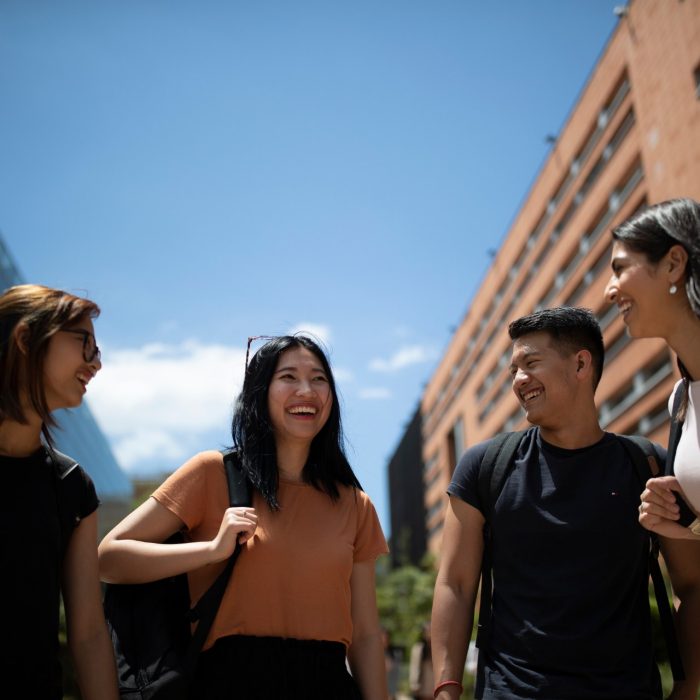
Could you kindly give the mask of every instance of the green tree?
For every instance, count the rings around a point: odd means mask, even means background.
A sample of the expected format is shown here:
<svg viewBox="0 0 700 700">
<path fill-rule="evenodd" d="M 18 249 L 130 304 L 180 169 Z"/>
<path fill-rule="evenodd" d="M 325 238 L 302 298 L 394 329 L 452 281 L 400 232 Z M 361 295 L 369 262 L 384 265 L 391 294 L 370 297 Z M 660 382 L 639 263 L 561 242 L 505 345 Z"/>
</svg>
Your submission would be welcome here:
<svg viewBox="0 0 700 700">
<path fill-rule="evenodd" d="M 436 574 L 435 568 L 431 559 L 426 558 L 421 567 L 406 565 L 391 570 L 380 561 L 377 576 L 377 598 L 380 620 L 389 633 L 393 644 L 407 649 L 418 640 L 422 624 L 430 618 Z"/>
</svg>

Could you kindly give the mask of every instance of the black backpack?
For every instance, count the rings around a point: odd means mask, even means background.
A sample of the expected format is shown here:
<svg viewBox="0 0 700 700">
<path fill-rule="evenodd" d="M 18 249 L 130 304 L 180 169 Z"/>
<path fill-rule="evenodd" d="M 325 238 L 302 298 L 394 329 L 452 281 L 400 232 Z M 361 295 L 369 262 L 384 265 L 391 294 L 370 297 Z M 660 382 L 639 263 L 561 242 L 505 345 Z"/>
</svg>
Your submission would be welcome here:
<svg viewBox="0 0 700 700">
<path fill-rule="evenodd" d="M 492 586 L 491 535 L 489 520 L 497 499 L 514 464 L 517 450 L 523 436 L 527 431 L 500 433 L 492 439 L 481 462 L 478 478 L 478 490 L 485 516 L 481 582 L 481 595 L 476 642 L 476 647 L 485 648 L 489 641 L 492 609 Z M 659 550 L 658 536 L 649 532 L 650 541 L 648 563 L 674 681 L 681 681 L 685 679 L 668 596 L 658 560 Z M 650 441 L 644 437 L 616 435 L 632 460 L 642 489 L 644 489 L 647 480 L 659 474 L 656 453 Z"/>
<path fill-rule="evenodd" d="M 183 574 L 143 584 L 107 584 L 105 588 L 104 609 L 115 652 L 120 697 L 125 700 L 183 700 L 188 697 L 198 657 L 213 623 L 236 560 L 242 545 L 237 544 L 223 571 L 191 610 L 187 574 Z M 223 452 L 228 485 L 230 506 L 235 507 L 250 505 L 252 501 L 249 484 L 241 468 L 239 458 L 233 450 Z M 183 543 L 182 533 L 177 533 L 166 541 L 172 543 Z M 193 622 L 197 623 L 193 634 L 190 629 Z"/>
</svg>

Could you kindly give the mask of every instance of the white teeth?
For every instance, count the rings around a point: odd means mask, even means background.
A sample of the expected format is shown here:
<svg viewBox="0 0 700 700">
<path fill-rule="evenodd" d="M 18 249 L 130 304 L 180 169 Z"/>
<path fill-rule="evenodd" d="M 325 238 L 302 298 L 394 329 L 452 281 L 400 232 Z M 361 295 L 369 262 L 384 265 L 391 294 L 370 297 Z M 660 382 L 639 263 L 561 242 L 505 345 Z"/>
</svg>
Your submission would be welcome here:
<svg viewBox="0 0 700 700">
<path fill-rule="evenodd" d="M 312 407 L 303 407 L 293 407 L 287 410 L 288 412 L 293 414 L 310 415 L 315 415 L 317 411 Z"/>
<path fill-rule="evenodd" d="M 626 302 L 624 303 L 619 305 L 619 309 L 620 313 L 624 314 L 625 313 L 631 308 L 632 304 L 630 302 Z"/>
<path fill-rule="evenodd" d="M 530 399 L 540 395 L 542 393 L 541 390 L 533 390 L 522 395 L 523 400 L 526 401 L 530 400 Z"/>
</svg>

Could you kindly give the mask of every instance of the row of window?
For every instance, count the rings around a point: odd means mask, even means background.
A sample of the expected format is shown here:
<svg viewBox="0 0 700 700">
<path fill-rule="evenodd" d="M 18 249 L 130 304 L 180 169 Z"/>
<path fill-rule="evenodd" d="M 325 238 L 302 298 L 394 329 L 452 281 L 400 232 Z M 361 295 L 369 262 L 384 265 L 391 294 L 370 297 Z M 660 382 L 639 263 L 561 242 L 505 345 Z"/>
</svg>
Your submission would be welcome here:
<svg viewBox="0 0 700 700">
<path fill-rule="evenodd" d="M 511 389 L 511 384 L 507 377 L 501 375 L 510 362 L 510 350 L 507 350 L 501 357 L 487 379 L 490 385 L 500 379 L 499 389 L 479 413 L 479 422 L 483 422 Z M 465 443 L 465 437 L 461 417 L 452 428 L 448 436 L 448 456 L 449 470 L 453 469 Z M 587 284 L 598 277 L 603 270 L 608 266 L 611 254 L 612 244 L 610 244 L 589 267 L 583 275 L 583 283 L 577 286 L 574 294 L 578 297 Z M 606 349 L 606 363 L 610 363 L 626 347 L 630 340 L 626 333 L 622 330 L 611 341 Z M 599 314 L 598 319 L 602 332 L 605 332 L 617 315 L 617 308 L 612 304 Z M 505 431 L 513 430 L 522 420 L 522 413 L 518 404 L 505 420 L 500 430 Z M 626 178 L 625 183 L 638 181 L 636 174 L 639 168 L 635 167 L 630 177 Z M 427 475 L 438 460 L 436 455 L 427 464 L 425 472 Z M 436 482 L 440 470 L 436 470 L 426 487 Z M 646 204 L 646 198 L 642 198 L 634 211 L 640 211 Z M 572 294 L 565 304 L 573 303 Z M 600 229 L 599 225 L 594 225 L 594 230 Z M 629 189 L 623 184 L 622 191 Z M 641 432 L 648 432 L 654 428 L 650 428 Z M 627 389 L 622 389 L 623 395 Z M 620 201 L 619 206 L 624 202 Z"/>
<path fill-rule="evenodd" d="M 630 91 L 628 76 L 624 74 L 607 105 L 601 110 L 583 145 L 529 237 L 519 255 L 527 254 L 535 245 L 554 213 L 598 143 L 608 124 Z M 519 286 L 519 290 L 523 290 L 544 261 L 578 207 L 589 192 L 636 122 L 634 112 L 631 108 L 591 169 L 536 260 Z M 640 163 L 633 170 L 626 184 L 611 196 L 608 205 L 590 231 L 581 241 L 578 249 L 556 279 L 554 287 L 537 308 L 545 308 L 553 299 L 609 224 L 614 215 L 644 177 Z M 665 379 L 673 372 L 671 362 L 665 354 L 649 367 L 641 370 L 621 389 L 600 407 L 600 421 L 605 428 L 638 400 Z M 442 389 L 426 422 L 445 396 L 449 385 L 465 364 L 483 331 L 520 270 L 520 265 L 511 268 L 493 299 L 488 311 L 483 315 L 459 362 L 453 366 L 446 385 Z M 608 265 L 611 253 L 611 244 L 585 272 L 580 282 L 563 303 L 567 305 L 575 305 L 587 288 Z M 639 421 L 632 432 L 647 435 L 662 425 L 668 418 L 667 404 L 664 400 Z M 477 391 L 477 400 L 482 399 L 498 379 L 509 360 L 509 352 L 500 358 Z M 631 341 L 623 330 L 611 342 L 606 350 L 606 362 L 612 362 Z M 510 383 L 504 380 L 497 392 L 478 414 L 481 423 L 510 388 Z M 518 405 L 503 423 L 502 431 L 514 430 L 522 421 L 522 411 Z M 604 332 L 618 313 L 612 305 L 598 319 Z M 483 353 L 490 345 L 499 329 L 497 325 L 471 364 L 476 366 Z M 700 63 L 693 72 L 696 98 L 700 100 Z M 429 539 L 438 534 L 442 527 L 442 522 L 438 520 L 428 532 Z M 510 304 L 499 317 L 506 318 L 519 295 L 517 290 L 512 296 Z M 450 432 L 450 441 L 454 442 L 458 431 L 462 429 L 461 418 Z M 432 515 L 439 511 L 442 506 L 441 500 L 433 504 Z M 465 375 L 456 391 L 467 381 Z"/>
<path fill-rule="evenodd" d="M 619 209 L 625 204 L 641 181 L 644 175 L 641 163 L 637 161 L 630 172 L 626 175 L 609 199 L 607 206 L 597 217 L 588 232 L 584 233 L 578 249 L 565 264 L 566 277 L 562 272 L 558 275 L 551 289 L 535 308 L 540 309 L 549 307 L 567 280 L 571 278 L 580 267 L 585 257 L 597 241 L 607 230 L 610 222 Z M 483 422 L 500 401 L 509 388 L 509 383 L 502 377 L 509 363 L 510 353 L 506 352 L 498 360 L 477 391 L 477 400 L 481 399 L 492 385 L 500 381 L 500 388 L 479 411 L 479 421 Z M 587 269 L 578 285 L 563 303 L 572 304 L 599 275 L 609 263 L 612 245 L 610 245 Z"/>
<path fill-rule="evenodd" d="M 628 383 L 602 404 L 599 410 L 599 416 L 601 424 L 604 428 L 609 425 L 633 405 L 637 401 L 672 374 L 672 363 L 668 355 L 665 351 L 656 361 L 638 371 Z"/>
<path fill-rule="evenodd" d="M 561 183 L 548 203 L 542 216 L 526 241 L 520 255 L 526 254 L 534 247 L 564 196 L 586 163 L 609 123 L 615 115 L 630 91 L 630 84 L 626 74 L 623 74 L 606 105 L 600 111 L 598 117 L 582 147 L 571 163 L 567 175 Z M 431 419 L 434 411 L 442 404 L 450 385 L 456 376 L 469 360 L 472 367 L 477 365 L 486 349 L 490 347 L 496 333 L 503 331 L 499 324 L 496 325 L 476 356 L 471 360 L 469 356 L 479 341 L 480 335 L 494 316 L 495 311 L 518 274 L 524 261 L 522 260 L 511 268 L 469 341 L 458 363 L 454 365 L 446 382 L 441 389 L 432 408 L 424 419 L 424 424 Z M 531 265 L 525 278 L 521 282 L 517 290 L 512 293 L 510 304 L 498 317 L 506 319 L 520 293 L 527 285 L 577 207 L 583 201 L 583 197 L 590 189 L 593 183 L 589 181 L 582 196 L 577 193 L 578 200 L 575 207 L 568 208 L 545 249 L 540 254 L 535 264 Z M 634 123 L 634 113 L 630 110 L 606 147 L 607 154 L 602 162 L 607 163 Z M 466 373 L 452 393 L 458 392 L 468 377 Z M 599 172 L 593 180 L 597 179 Z"/>
</svg>

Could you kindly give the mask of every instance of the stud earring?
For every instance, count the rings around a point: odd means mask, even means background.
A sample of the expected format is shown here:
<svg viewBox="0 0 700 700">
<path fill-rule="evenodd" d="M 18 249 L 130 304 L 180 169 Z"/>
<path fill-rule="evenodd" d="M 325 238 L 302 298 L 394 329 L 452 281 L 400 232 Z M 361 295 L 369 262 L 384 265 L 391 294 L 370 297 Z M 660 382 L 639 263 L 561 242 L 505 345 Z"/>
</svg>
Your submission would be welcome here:
<svg viewBox="0 0 700 700">
<path fill-rule="evenodd" d="M 674 284 L 672 284 L 669 289 L 669 293 L 674 296 L 677 292 L 677 286 Z"/>
</svg>

